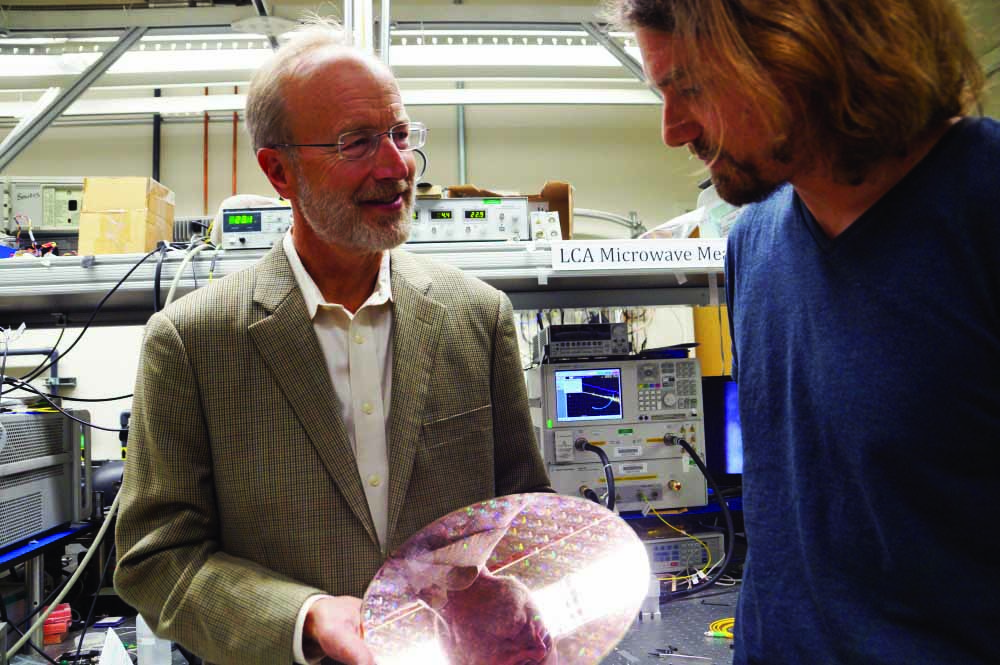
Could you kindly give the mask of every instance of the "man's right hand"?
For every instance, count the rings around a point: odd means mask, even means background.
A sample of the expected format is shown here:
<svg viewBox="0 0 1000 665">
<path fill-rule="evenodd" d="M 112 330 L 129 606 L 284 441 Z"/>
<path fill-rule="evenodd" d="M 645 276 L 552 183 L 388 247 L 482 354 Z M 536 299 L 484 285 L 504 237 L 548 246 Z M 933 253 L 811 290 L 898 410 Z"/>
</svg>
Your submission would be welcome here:
<svg viewBox="0 0 1000 665">
<path fill-rule="evenodd" d="M 361 637 L 361 599 L 348 596 L 339 596 L 320 599 L 313 604 L 307 613 L 303 629 L 303 653 L 310 662 L 324 656 L 346 665 L 375 665 L 374 656 Z"/>
</svg>

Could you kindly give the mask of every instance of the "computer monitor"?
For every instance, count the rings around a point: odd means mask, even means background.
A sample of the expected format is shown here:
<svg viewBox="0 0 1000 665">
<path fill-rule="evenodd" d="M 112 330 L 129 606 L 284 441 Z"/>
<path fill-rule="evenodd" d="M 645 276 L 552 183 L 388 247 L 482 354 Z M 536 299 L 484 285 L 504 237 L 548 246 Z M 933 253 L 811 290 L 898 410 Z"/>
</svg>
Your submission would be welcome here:
<svg viewBox="0 0 1000 665">
<path fill-rule="evenodd" d="M 737 384 L 728 376 L 707 376 L 702 378 L 703 384 L 703 393 L 705 426 L 706 466 L 719 487 L 723 490 L 740 486 L 742 482 L 743 460 L 742 438 L 738 404 Z"/>
</svg>

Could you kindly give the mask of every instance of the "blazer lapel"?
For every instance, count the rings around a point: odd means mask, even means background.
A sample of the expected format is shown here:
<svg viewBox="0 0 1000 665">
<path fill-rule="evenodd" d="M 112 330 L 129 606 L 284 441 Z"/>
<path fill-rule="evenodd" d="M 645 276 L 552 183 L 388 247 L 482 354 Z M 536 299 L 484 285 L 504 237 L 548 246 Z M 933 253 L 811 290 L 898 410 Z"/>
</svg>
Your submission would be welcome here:
<svg viewBox="0 0 1000 665">
<path fill-rule="evenodd" d="M 446 307 L 425 295 L 431 282 L 410 255 L 393 250 L 391 260 L 394 317 L 392 337 L 393 351 L 392 392 L 387 443 L 390 481 L 388 503 L 387 544 L 390 548 L 394 542 L 392 536 L 405 500 L 422 425 L 425 405 L 441 330 L 446 314 Z"/>
<path fill-rule="evenodd" d="M 271 314 L 247 328 L 260 355 L 303 426 L 320 457 L 324 466 L 346 502 L 365 527 L 374 542 L 378 542 L 354 456 L 321 350 L 311 322 L 307 316 L 305 303 L 280 244 L 265 257 L 257 269 L 254 300 Z"/>
</svg>

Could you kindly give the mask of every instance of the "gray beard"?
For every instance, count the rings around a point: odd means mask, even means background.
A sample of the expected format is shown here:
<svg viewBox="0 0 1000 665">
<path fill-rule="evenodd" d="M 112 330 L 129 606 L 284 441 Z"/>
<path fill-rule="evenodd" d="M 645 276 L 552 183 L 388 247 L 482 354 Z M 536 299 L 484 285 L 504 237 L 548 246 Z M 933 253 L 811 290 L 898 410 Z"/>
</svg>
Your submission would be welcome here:
<svg viewBox="0 0 1000 665">
<path fill-rule="evenodd" d="M 308 224 L 316 235 L 324 242 L 365 252 L 380 252 L 394 248 L 405 242 L 409 235 L 412 220 L 413 192 L 412 187 L 408 195 L 404 194 L 404 205 L 394 218 L 386 216 L 374 223 L 366 222 L 359 205 L 352 200 L 326 190 L 314 191 L 305 180 L 299 180 L 298 204 L 307 219 L 302 221 Z"/>
</svg>

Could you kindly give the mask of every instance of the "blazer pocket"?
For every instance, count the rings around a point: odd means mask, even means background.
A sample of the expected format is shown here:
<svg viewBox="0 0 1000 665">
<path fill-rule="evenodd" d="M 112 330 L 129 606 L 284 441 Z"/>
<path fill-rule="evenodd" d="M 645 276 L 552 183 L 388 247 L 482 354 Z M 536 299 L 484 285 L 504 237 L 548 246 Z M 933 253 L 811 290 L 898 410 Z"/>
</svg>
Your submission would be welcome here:
<svg viewBox="0 0 1000 665">
<path fill-rule="evenodd" d="M 424 423 L 422 427 L 423 448 L 429 450 L 438 448 L 451 442 L 464 439 L 474 434 L 492 431 L 492 405 L 488 404 L 483 406 L 451 416 Z"/>
</svg>

